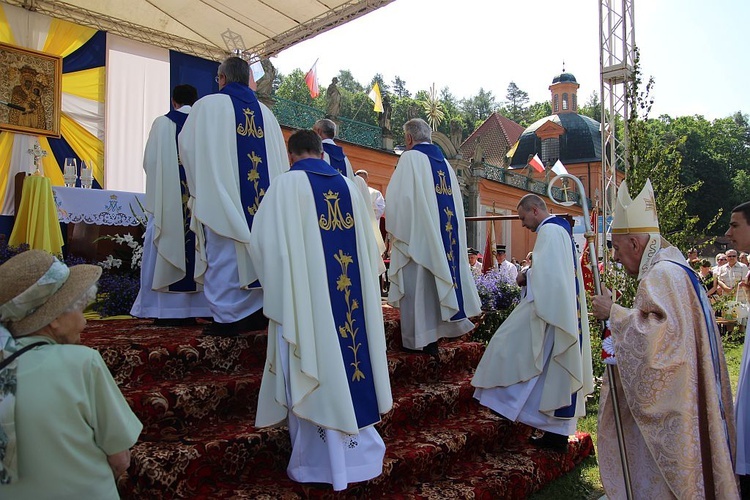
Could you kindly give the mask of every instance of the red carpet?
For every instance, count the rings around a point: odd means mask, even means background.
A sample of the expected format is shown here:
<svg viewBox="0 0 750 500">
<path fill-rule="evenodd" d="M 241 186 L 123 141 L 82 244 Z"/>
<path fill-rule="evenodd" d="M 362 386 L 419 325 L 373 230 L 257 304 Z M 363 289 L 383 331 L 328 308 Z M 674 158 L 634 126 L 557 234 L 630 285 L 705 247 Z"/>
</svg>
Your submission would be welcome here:
<svg viewBox="0 0 750 500">
<path fill-rule="evenodd" d="M 344 492 L 295 483 L 288 479 L 285 471 L 291 450 L 286 428 L 256 429 L 253 424 L 266 347 L 266 332 L 249 333 L 234 339 L 200 336 L 201 326 L 177 328 L 153 327 L 150 320 L 91 321 L 82 336 L 83 343 L 100 351 L 136 414 L 144 424 L 144 431 L 133 451 L 133 464 L 119 485 L 123 498 L 144 499 L 188 498 L 204 499 L 243 498 L 286 499 L 309 498 L 454 498 L 523 499 L 569 470 L 594 451 L 591 437 L 581 433 L 571 440 L 567 454 L 536 450 L 525 443 L 532 429 L 520 424 L 514 424 L 485 410 L 472 398 L 471 375 L 483 352 L 483 344 L 464 339 L 441 343 L 439 363 L 428 355 L 401 353 L 398 310 L 384 308 L 389 364 L 395 408 L 377 425 L 387 447 L 383 474 L 374 480 L 354 485 Z"/>
</svg>

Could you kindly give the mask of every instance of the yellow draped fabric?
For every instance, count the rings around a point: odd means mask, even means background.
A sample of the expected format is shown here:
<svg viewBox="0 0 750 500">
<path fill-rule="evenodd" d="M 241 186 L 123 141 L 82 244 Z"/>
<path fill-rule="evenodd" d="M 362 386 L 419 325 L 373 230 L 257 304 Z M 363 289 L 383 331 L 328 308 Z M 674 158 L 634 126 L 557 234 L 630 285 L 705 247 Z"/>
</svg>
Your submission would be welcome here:
<svg viewBox="0 0 750 500">
<path fill-rule="evenodd" d="M 74 95 L 99 102 L 104 102 L 105 74 L 106 76 L 105 67 L 98 67 L 85 70 L 63 74 L 62 83 L 62 92 Z"/>
<path fill-rule="evenodd" d="M 9 173 L 12 149 L 14 134 L 7 132 L 0 132 L 0 173 L 3 173 L 0 176 L 0 206 L 2 206 L 3 199 L 3 195 L 6 191 L 10 176 Z"/>
<path fill-rule="evenodd" d="M 0 6 L 0 42 L 11 44 L 16 44 L 8 22 L 3 9 Z"/>
<path fill-rule="evenodd" d="M 64 180 L 63 173 L 54 155 L 49 154 L 41 159 L 43 175 L 50 179 L 52 185 L 64 185 Z M 47 137 L 39 137 L 38 140 L 41 148 L 46 151 L 51 151 L 51 150 Z"/>
<path fill-rule="evenodd" d="M 96 30 L 58 19 L 53 18 L 51 22 L 47 38 L 42 51 L 48 53 L 65 57 L 79 48 L 95 34 Z"/>
<path fill-rule="evenodd" d="M 83 161 L 94 160 L 94 177 L 102 186 L 104 182 L 103 167 L 103 142 L 94 136 L 64 113 L 61 113 L 61 136 Z M 44 40 L 42 52 L 65 57 L 78 49 L 92 37 L 97 30 L 52 18 Z M 62 92 L 98 102 L 104 102 L 105 94 L 105 67 L 100 67 L 62 75 Z M 11 173 L 11 153 L 14 134 L 3 131 L 0 135 L 0 207 L 4 202 L 4 198 Z M 38 136 L 40 146 L 50 154 L 43 160 L 44 173 L 54 185 L 64 185 L 62 172 L 46 139 Z M 2 4 L 0 4 L 0 42 L 14 44 L 16 39 L 9 24 Z"/>
<path fill-rule="evenodd" d="M 26 243 L 33 249 L 45 250 L 59 256 L 62 252 L 63 240 L 52 190 L 52 185 L 49 178 L 39 175 L 27 176 L 24 182 L 21 201 L 12 233 L 9 240 L 9 245 L 16 246 Z"/>
<path fill-rule="evenodd" d="M 104 156 L 103 143 L 80 125 L 63 113 L 61 119 L 61 133 L 79 158 L 83 161 L 93 160 L 93 176 L 102 186 L 104 181 L 103 170 L 102 166 Z"/>
</svg>

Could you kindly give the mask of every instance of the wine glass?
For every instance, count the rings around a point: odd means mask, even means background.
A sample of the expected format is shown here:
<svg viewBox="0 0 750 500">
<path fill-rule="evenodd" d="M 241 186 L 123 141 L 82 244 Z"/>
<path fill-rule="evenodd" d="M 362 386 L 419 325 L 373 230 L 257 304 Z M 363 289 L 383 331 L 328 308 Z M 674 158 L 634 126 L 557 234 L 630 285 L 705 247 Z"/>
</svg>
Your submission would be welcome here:
<svg viewBox="0 0 750 500">
<path fill-rule="evenodd" d="M 65 158 L 64 163 L 64 181 L 66 187 L 75 187 L 77 176 L 77 165 L 76 158 Z"/>
</svg>

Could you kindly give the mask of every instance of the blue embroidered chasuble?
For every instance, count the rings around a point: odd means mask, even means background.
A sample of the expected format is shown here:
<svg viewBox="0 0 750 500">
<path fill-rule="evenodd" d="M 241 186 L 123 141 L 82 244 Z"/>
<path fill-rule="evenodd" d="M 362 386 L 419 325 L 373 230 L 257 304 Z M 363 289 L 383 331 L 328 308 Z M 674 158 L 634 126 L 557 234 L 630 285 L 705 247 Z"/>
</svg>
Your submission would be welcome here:
<svg viewBox="0 0 750 500">
<path fill-rule="evenodd" d="M 571 249 L 573 258 L 572 265 L 572 270 L 575 281 L 577 317 L 578 323 L 578 332 L 579 350 L 582 350 L 583 340 L 581 309 L 579 298 L 581 284 L 579 282 L 577 274 L 577 253 L 574 241 L 572 235 L 572 228 L 567 220 L 558 216 L 554 216 L 543 221 L 539 227 L 546 224 L 554 224 L 563 227 L 570 237 Z M 571 418 L 575 416 L 575 412 L 577 401 L 577 392 L 571 394 L 571 404 L 565 407 L 559 408 L 554 412 L 554 417 L 565 418 Z"/>
<path fill-rule="evenodd" d="M 185 277 L 169 286 L 168 290 L 172 292 L 193 292 L 197 290 L 197 286 L 194 279 L 195 263 L 195 235 L 190 229 L 191 215 L 187 206 L 189 197 L 185 171 L 178 154 L 179 174 L 180 183 L 185 247 L 185 258 L 186 272 Z M 173 109 L 165 115 L 169 119 L 176 125 L 175 144 L 188 115 Z"/>
<path fill-rule="evenodd" d="M 263 118 L 259 102 L 255 94 L 249 87 L 234 83 L 229 83 L 218 92 L 230 96 L 235 114 L 240 196 L 240 201 L 245 210 L 245 215 L 248 227 L 252 229 L 253 219 L 270 184 L 270 179 L 268 169 Z M 250 289 L 261 288 L 257 279 L 246 288 Z"/>
<path fill-rule="evenodd" d="M 321 159 L 306 159 L 295 162 L 290 171 L 305 171 L 315 200 L 318 222 L 323 248 L 331 307 L 349 385 L 351 397 L 359 429 L 377 423 L 380 419 L 369 352 L 363 302 L 362 285 L 357 251 L 356 230 L 351 195 L 345 179 L 340 176 L 338 171 Z"/>
<path fill-rule="evenodd" d="M 239 170 L 239 181 L 241 202 L 244 207 L 248 228 L 252 229 L 253 220 L 260 203 L 270 184 L 268 169 L 263 119 L 260 105 L 255 94 L 249 87 L 234 83 L 230 83 L 218 92 L 230 96 L 235 112 L 237 149 Z"/>
<path fill-rule="evenodd" d="M 413 149 L 425 154 L 429 159 L 434 183 L 440 221 L 440 231 L 447 261 L 450 270 L 459 310 L 450 320 L 457 321 L 466 318 L 465 314 L 459 262 L 461 257 L 459 242 L 460 236 L 453 194 L 449 169 L 451 168 L 445 160 L 444 156 L 439 148 L 433 144 L 424 143 L 415 145 Z"/>
<path fill-rule="evenodd" d="M 342 148 L 334 144 L 324 142 L 322 145 L 324 150 L 328 155 L 330 160 L 330 165 L 334 168 L 339 171 L 340 174 L 346 177 L 347 176 L 347 172 L 345 159 L 345 155 Z"/>
</svg>

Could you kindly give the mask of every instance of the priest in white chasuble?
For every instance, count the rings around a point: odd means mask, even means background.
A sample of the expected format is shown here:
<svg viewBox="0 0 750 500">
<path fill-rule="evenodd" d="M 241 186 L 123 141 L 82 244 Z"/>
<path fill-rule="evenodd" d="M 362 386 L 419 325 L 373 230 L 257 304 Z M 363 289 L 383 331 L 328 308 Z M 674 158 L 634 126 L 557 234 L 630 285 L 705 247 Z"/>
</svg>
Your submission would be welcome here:
<svg viewBox="0 0 750 500">
<path fill-rule="evenodd" d="M 568 435 L 575 433 L 578 418 L 585 416 L 585 397 L 593 391 L 593 380 L 587 306 L 580 265 L 570 225 L 564 218 L 550 215 L 545 202 L 536 194 L 528 194 L 521 199 L 517 208 L 523 226 L 538 233 L 533 250 L 534 265 L 526 270 L 521 282 L 525 279 L 526 295 L 494 334 L 478 366 L 472 381 L 479 402 L 512 421 L 519 421 L 546 432 L 540 437 L 531 439 L 533 444 L 562 452 L 567 450 Z"/>
<path fill-rule="evenodd" d="M 188 208 L 188 192 L 184 168 L 179 162 L 177 138 L 197 97 L 197 91 L 192 85 L 178 85 L 173 89 L 172 96 L 173 109 L 168 113 L 154 120 L 145 149 L 143 165 L 147 178 L 145 208 L 149 215 L 144 243 L 140 290 L 130 313 L 137 317 L 155 318 L 154 324 L 162 326 L 175 326 L 195 323 L 195 318 L 210 316 L 210 311 L 201 286 L 194 281 L 195 251 L 195 235 L 190 229 L 190 212 Z"/>
<path fill-rule="evenodd" d="M 256 216 L 250 240 L 253 259 L 264 292 L 264 312 L 269 319 L 267 357 L 259 396 L 256 420 L 257 428 L 288 422 L 293 452 L 286 472 L 294 481 L 332 484 L 335 490 L 343 490 L 350 483 L 367 480 L 381 475 L 385 446 L 374 426 L 392 406 L 382 309 L 377 278 L 379 254 L 371 228 L 367 206 L 352 182 L 322 160 L 322 146 L 319 138 L 312 130 L 300 130 L 290 136 L 288 144 L 292 168 L 272 183 Z"/>
<path fill-rule="evenodd" d="M 706 293 L 694 271 L 688 266 L 682 253 L 661 236 L 652 186 L 647 180 L 642 192 L 632 200 L 625 181 L 619 187 L 612 225 L 612 241 L 614 256 L 628 274 L 639 279 L 632 309 L 613 303 L 609 292 L 592 298 L 592 311 L 598 319 L 609 320 L 611 335 L 605 348 L 613 353 L 616 364 L 615 387 L 617 391 L 632 489 L 634 498 L 739 498 L 733 463 L 735 452 L 735 430 L 731 389 L 718 327 Z M 625 490 L 615 425 L 609 378 L 605 376 L 600 398 L 597 453 L 602 483 L 609 498 L 625 498 Z M 538 260 L 534 253 L 534 268 Z"/>
<path fill-rule="evenodd" d="M 402 343 L 407 350 L 417 350 L 434 355 L 438 353 L 437 339 L 463 335 L 475 328 L 469 318 L 481 313 L 481 305 L 468 260 L 463 203 L 456 175 L 438 147 L 431 143 L 431 129 L 423 119 L 413 119 L 404 124 L 406 150 L 401 156 L 387 188 L 386 227 L 392 238 L 391 256 L 389 272 L 390 285 L 388 301 L 392 306 L 400 308 Z"/>
<path fill-rule="evenodd" d="M 337 145 L 334 141 L 336 135 L 337 127 L 335 122 L 329 119 L 320 119 L 315 122 L 313 129 L 321 139 L 323 144 L 324 154 L 323 159 L 343 175 L 351 180 L 354 180 L 354 175 L 353 168 L 348 157 L 341 146 Z"/>
<path fill-rule="evenodd" d="M 288 169 L 288 158 L 281 129 L 272 112 L 258 100 L 250 86 L 255 87 L 247 62 L 237 57 L 229 57 L 218 67 L 219 93 L 204 97 L 195 103 L 179 137 L 180 153 L 186 171 L 192 206 L 192 226 L 197 238 L 196 280 L 203 282 L 205 295 L 209 302 L 214 321 L 204 332 L 208 334 L 232 336 L 244 330 L 263 328 L 262 293 L 258 289 L 257 274 L 251 261 L 249 239 L 255 215 L 268 188 L 275 177 Z"/>
</svg>

